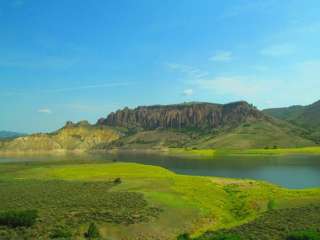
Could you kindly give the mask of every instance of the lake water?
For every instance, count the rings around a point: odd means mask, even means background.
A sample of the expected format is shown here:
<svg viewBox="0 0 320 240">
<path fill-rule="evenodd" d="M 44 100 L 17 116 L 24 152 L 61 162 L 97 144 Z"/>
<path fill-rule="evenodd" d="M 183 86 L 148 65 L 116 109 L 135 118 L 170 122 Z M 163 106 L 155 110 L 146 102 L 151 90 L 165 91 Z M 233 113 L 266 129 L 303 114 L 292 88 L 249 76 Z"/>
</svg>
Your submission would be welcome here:
<svg viewBox="0 0 320 240">
<path fill-rule="evenodd" d="M 320 156 L 309 155 L 275 156 L 223 156 L 205 160 L 197 158 L 175 157 L 151 154 L 136 154 L 123 152 L 116 154 L 82 155 L 52 156 L 8 158 L 0 157 L 0 162 L 36 161 L 39 160 L 43 161 L 62 160 L 66 159 L 75 161 L 84 160 L 119 161 L 126 162 L 133 162 L 164 167 L 174 172 L 182 174 L 205 176 L 214 176 L 236 178 L 256 179 L 268 181 L 288 188 L 307 188 L 320 187 Z"/>
</svg>

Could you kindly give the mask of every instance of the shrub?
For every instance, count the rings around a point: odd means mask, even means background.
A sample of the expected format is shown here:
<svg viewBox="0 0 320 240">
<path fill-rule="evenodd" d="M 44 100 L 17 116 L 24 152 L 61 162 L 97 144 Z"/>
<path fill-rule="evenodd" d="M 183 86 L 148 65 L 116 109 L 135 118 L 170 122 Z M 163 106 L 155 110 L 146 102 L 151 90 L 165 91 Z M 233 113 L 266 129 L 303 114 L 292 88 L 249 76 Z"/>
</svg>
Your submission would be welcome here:
<svg viewBox="0 0 320 240">
<path fill-rule="evenodd" d="M 291 233 L 287 238 L 287 240 L 320 240 L 320 233 L 315 231 L 309 230 L 305 231 L 300 231 Z"/>
<path fill-rule="evenodd" d="M 275 200 L 274 201 L 273 199 L 269 201 L 267 207 L 269 211 L 275 209 L 276 205 Z"/>
<path fill-rule="evenodd" d="M 178 240 L 191 240 L 190 236 L 188 235 L 190 234 L 185 233 L 180 235 L 179 235 L 177 239 Z"/>
<path fill-rule="evenodd" d="M 67 228 L 63 226 L 58 226 L 54 228 L 51 233 L 49 237 L 52 239 L 58 239 L 62 240 L 62 239 L 64 240 L 71 239 L 72 235 L 71 231 Z"/>
<path fill-rule="evenodd" d="M 35 224 L 37 217 L 38 219 L 38 214 L 36 210 L 26 210 L 24 211 L 8 211 L 0 213 L 0 225 L 2 225 L 15 228 L 16 227 L 30 227 Z"/>
<path fill-rule="evenodd" d="M 100 234 L 98 229 L 95 223 L 91 223 L 89 226 L 88 230 L 85 234 L 85 238 L 90 239 L 96 239 L 100 238 Z"/>
<path fill-rule="evenodd" d="M 115 184 L 119 184 L 123 182 L 122 181 L 121 178 L 116 178 L 114 181 Z"/>
</svg>

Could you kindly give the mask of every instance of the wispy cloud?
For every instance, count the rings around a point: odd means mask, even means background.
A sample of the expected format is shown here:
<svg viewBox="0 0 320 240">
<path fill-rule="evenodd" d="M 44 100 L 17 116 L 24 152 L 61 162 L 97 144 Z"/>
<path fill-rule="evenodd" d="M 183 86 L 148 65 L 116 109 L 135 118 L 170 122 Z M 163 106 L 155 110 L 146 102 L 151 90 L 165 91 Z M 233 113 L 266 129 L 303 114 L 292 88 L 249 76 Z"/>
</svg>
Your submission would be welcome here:
<svg viewBox="0 0 320 240">
<path fill-rule="evenodd" d="M 174 71 L 177 71 L 183 74 L 187 75 L 188 78 L 198 79 L 201 78 L 208 76 L 208 72 L 192 66 L 182 64 L 174 63 L 167 63 L 166 66 L 170 69 Z"/>
<path fill-rule="evenodd" d="M 20 95 L 40 94 L 61 93 L 77 91 L 80 91 L 93 89 L 106 88 L 121 87 L 128 86 L 134 84 L 131 82 L 111 82 L 109 83 L 86 85 L 77 86 L 64 88 L 46 89 L 30 90 L 26 91 L 22 90 L 16 90 L 4 91 L 0 92 L 0 96 L 6 97 Z"/>
<path fill-rule="evenodd" d="M 63 57 L 53 56 L 46 56 L 48 57 L 43 57 L 35 59 L 36 58 L 26 57 L 10 57 L 4 58 L 3 56 L 0 60 L 0 65 L 1 67 L 14 68 L 64 68 L 62 69 L 68 68 L 74 65 L 79 62 L 78 59 L 74 58 Z"/>
<path fill-rule="evenodd" d="M 230 51 L 217 51 L 213 56 L 209 58 L 210 61 L 221 62 L 227 62 L 231 60 L 232 60 L 233 56 L 232 52 Z"/>
<path fill-rule="evenodd" d="M 52 114 L 52 110 L 48 108 L 40 108 L 42 109 L 38 109 L 37 112 L 39 113 L 48 114 Z"/>
<path fill-rule="evenodd" d="M 186 96 L 192 96 L 193 94 L 193 89 L 186 89 L 183 91 L 183 95 Z"/>
<path fill-rule="evenodd" d="M 261 50 L 260 49 L 260 54 L 264 55 L 265 56 L 277 57 L 282 56 L 289 55 L 295 52 L 296 48 L 296 46 L 292 44 L 286 43 L 284 44 L 277 44 L 266 47 Z"/>
<path fill-rule="evenodd" d="M 78 86 L 66 88 L 48 89 L 38 91 L 44 93 L 56 93 L 65 92 L 76 91 L 92 89 L 103 88 L 107 88 L 123 86 L 127 86 L 131 84 L 132 83 L 124 82 L 115 82 L 111 83 L 98 84 L 88 85 Z"/>
</svg>

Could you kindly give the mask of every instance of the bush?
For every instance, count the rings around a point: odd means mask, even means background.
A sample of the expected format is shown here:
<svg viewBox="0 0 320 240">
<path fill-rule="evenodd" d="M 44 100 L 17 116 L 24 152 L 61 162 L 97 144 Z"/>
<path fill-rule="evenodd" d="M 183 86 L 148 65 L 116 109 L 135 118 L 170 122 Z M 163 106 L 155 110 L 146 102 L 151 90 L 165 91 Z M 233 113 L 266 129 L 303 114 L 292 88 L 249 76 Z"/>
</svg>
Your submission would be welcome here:
<svg viewBox="0 0 320 240">
<path fill-rule="evenodd" d="M 30 227 L 35 224 L 38 217 L 38 214 L 36 210 L 27 210 L 23 211 L 8 211 L 0 213 L 0 225 L 16 228 L 14 227 Z"/>
<path fill-rule="evenodd" d="M 190 234 L 185 233 L 180 235 L 179 235 L 177 239 L 178 240 L 191 240 L 190 236 L 188 235 Z"/>
<path fill-rule="evenodd" d="M 274 210 L 276 206 L 275 199 L 274 201 L 273 199 L 269 201 L 267 207 L 269 211 L 272 210 Z"/>
<path fill-rule="evenodd" d="M 63 226 L 57 226 L 57 227 L 53 229 L 49 237 L 52 239 L 58 239 L 62 240 L 62 239 L 64 240 L 71 239 L 72 235 L 72 234 L 69 229 Z"/>
<path fill-rule="evenodd" d="M 122 183 L 122 182 L 121 178 L 117 178 L 114 180 L 114 184 L 118 184 Z"/>
<path fill-rule="evenodd" d="M 96 239 L 100 238 L 100 234 L 98 229 L 95 223 L 91 223 L 89 226 L 88 230 L 85 234 L 85 238 L 90 239 Z"/>
<path fill-rule="evenodd" d="M 309 230 L 307 231 L 300 231 L 291 233 L 287 238 L 287 240 L 320 240 L 320 233 L 315 231 Z"/>
</svg>

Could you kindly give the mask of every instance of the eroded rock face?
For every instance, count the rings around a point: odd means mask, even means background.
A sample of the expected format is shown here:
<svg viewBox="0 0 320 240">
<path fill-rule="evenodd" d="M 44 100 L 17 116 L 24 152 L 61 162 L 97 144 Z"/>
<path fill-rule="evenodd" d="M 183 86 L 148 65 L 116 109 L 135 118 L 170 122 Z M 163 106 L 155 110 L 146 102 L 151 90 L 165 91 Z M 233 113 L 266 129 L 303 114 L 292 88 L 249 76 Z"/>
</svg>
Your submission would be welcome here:
<svg viewBox="0 0 320 240">
<path fill-rule="evenodd" d="M 142 128 L 148 130 L 160 128 L 170 128 L 174 129 L 189 128 L 210 129 L 228 126 L 236 126 L 250 119 L 258 119 L 264 117 L 264 115 L 254 107 L 245 102 L 237 102 L 223 105 L 219 104 L 203 103 L 192 103 L 176 105 L 152 106 L 143 106 L 133 109 L 125 108 L 114 113 L 109 114 L 106 119 L 99 119 L 98 124 L 113 126 L 132 128 Z"/>
</svg>

